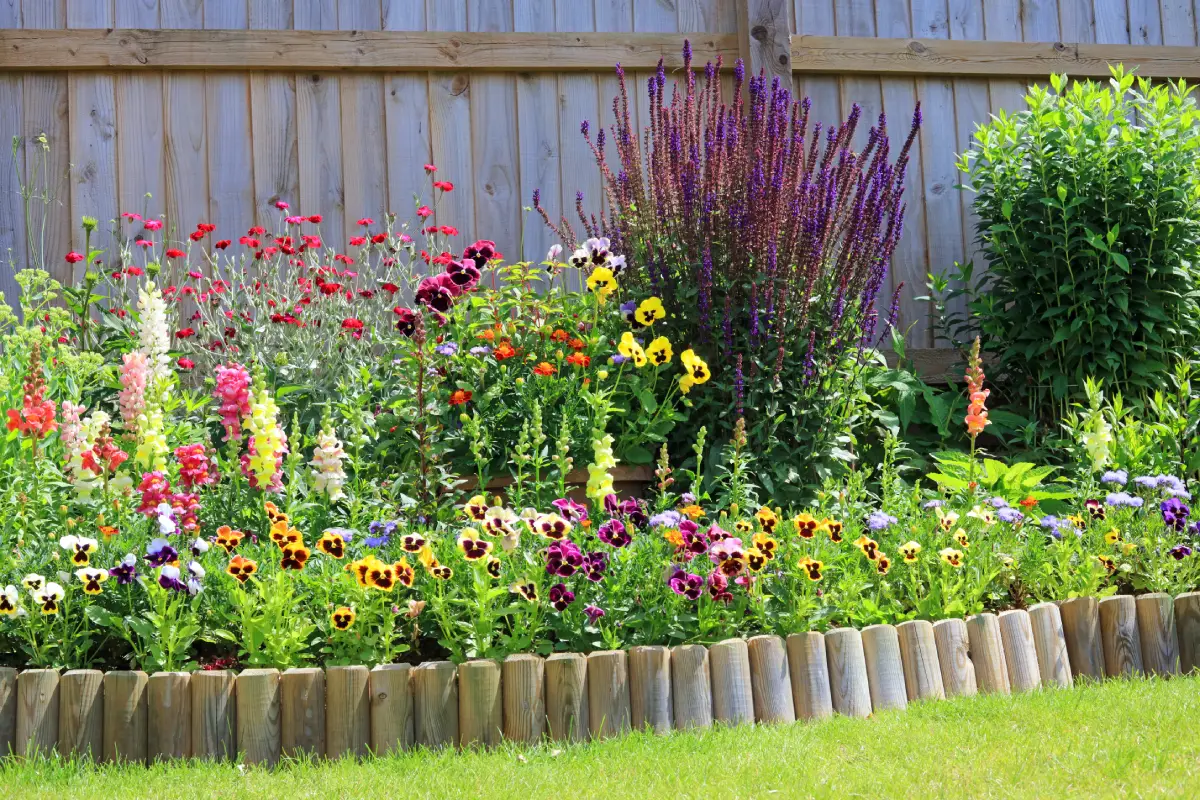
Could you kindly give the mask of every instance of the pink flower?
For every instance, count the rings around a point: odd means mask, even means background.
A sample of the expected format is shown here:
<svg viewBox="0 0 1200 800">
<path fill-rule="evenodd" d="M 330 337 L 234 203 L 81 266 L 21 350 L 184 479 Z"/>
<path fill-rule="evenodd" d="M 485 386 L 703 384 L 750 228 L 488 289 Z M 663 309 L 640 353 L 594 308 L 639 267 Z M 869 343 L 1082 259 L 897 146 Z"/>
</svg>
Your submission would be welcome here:
<svg viewBox="0 0 1200 800">
<path fill-rule="evenodd" d="M 65 261 L 70 264 L 75 264 L 80 262 L 84 260 L 84 256 L 77 252 L 72 251 L 65 255 Z"/>
<path fill-rule="evenodd" d="M 431 174 L 437 171 L 437 167 L 432 164 L 424 164 L 424 170 L 428 173 L 426 174 Z"/>
<path fill-rule="evenodd" d="M 134 351 L 124 355 L 119 378 L 122 387 L 118 396 L 122 419 L 127 430 L 135 432 L 137 418 L 145 409 L 145 393 L 148 374 L 148 367 L 145 354 L 139 351 Z"/>
<path fill-rule="evenodd" d="M 289 208 L 289 204 L 282 200 L 277 200 L 273 205 L 279 210 L 286 210 Z"/>
<path fill-rule="evenodd" d="M 220 401 L 219 414 L 226 432 L 225 441 L 241 437 L 241 419 L 250 413 L 249 389 L 251 382 L 251 376 L 244 366 L 232 362 L 229 366 L 219 365 L 215 368 L 216 378 L 216 386 L 213 392 L 214 397 Z"/>
<path fill-rule="evenodd" d="M 164 224 L 162 220 L 154 219 L 148 219 L 144 221 L 144 229 L 150 231 L 156 231 L 161 230 Z"/>
<path fill-rule="evenodd" d="M 428 206 L 423 205 L 417 209 L 417 215 L 422 218 L 426 218 L 431 217 L 433 213 L 432 209 Z"/>
</svg>

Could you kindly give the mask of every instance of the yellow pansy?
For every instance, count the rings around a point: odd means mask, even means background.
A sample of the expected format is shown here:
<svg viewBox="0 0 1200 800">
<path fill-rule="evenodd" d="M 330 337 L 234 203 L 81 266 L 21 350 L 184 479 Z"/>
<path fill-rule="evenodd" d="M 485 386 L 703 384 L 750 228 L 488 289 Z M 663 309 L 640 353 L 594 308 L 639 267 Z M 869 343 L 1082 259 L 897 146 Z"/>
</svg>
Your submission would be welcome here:
<svg viewBox="0 0 1200 800">
<path fill-rule="evenodd" d="M 650 297 L 642 302 L 637 308 L 635 312 L 635 318 L 638 323 L 647 326 L 652 325 L 657 321 L 665 318 L 665 309 L 661 300 L 657 297 Z"/>
</svg>

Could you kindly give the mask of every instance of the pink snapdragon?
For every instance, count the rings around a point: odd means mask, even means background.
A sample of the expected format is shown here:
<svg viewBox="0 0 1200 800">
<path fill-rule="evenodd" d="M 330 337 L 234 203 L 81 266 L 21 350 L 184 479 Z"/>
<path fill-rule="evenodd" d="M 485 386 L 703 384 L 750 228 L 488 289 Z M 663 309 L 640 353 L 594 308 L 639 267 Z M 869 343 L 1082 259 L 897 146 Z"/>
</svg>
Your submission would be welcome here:
<svg viewBox="0 0 1200 800">
<path fill-rule="evenodd" d="M 251 376 L 244 366 L 232 362 L 229 366 L 216 365 L 216 385 L 213 394 L 220 402 L 219 413 L 226 432 L 224 441 L 241 438 L 241 419 L 250 415 L 250 392 Z"/>
<path fill-rule="evenodd" d="M 203 443 L 196 443 L 191 445 L 182 446 L 175 449 L 174 454 L 180 465 L 180 484 L 186 488 L 198 487 L 216 483 L 219 479 L 215 458 L 208 454 Z"/>
<path fill-rule="evenodd" d="M 156 516 L 159 505 L 171 499 L 171 486 L 168 478 L 163 472 L 157 471 L 143 473 L 143 478 L 137 488 L 142 493 L 141 502 L 137 511 L 148 516 Z"/>
<path fill-rule="evenodd" d="M 138 418 L 146 409 L 146 389 L 148 374 L 148 363 L 145 354 L 137 350 L 124 355 L 119 377 L 122 388 L 118 396 L 122 419 L 127 430 L 136 431 Z"/>
</svg>

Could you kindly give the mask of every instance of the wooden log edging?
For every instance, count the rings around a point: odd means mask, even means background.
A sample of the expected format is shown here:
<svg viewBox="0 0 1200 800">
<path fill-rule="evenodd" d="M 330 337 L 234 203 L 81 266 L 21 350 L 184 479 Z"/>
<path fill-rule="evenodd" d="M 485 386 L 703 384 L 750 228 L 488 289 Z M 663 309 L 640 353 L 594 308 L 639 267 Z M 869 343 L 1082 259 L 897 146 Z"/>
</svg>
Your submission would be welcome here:
<svg viewBox="0 0 1200 800">
<path fill-rule="evenodd" d="M 932 623 L 921 620 L 819 632 L 725 640 L 711 645 L 648 646 L 589 654 L 513 655 L 502 661 L 447 662 L 295 669 L 146 674 L 142 672 L 0 668 L 0 757 L 48 754 L 132 763 L 197 758 L 273 766 L 283 757 L 354 758 L 426 747 L 492 747 L 502 742 L 585 741 L 645 729 L 658 733 L 727 724 L 773 724 L 826 718 L 835 713 L 863 718 L 883 709 L 905 709 L 910 701 L 1070 686 L 1074 675 L 1092 678 L 1173 675 L 1200 670 L 1200 592 L 1171 597 L 1163 594 L 1085 598 Z"/>
</svg>

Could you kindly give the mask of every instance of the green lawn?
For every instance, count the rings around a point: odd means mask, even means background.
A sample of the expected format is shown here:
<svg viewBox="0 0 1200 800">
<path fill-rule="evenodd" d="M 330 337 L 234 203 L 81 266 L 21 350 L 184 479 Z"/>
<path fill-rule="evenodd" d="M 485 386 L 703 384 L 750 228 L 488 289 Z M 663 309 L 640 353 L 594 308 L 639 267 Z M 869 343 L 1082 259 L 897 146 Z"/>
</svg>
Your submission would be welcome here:
<svg viewBox="0 0 1200 800">
<path fill-rule="evenodd" d="M 726 728 L 693 735 L 640 736 L 577 747 L 514 748 L 485 753 L 419 753 L 361 763 L 292 763 L 273 771 L 222 765 L 162 765 L 151 768 L 95 768 L 81 764 L 45 762 L 0 765 L 0 797 L 172 798 L 177 797 L 277 798 L 330 797 L 400 798 L 421 797 L 507 798 L 738 797 L 788 796 L 843 797 L 1154 797 L 1200 797 L 1200 739 L 1195 732 L 1200 713 L 1200 680 L 1190 679 L 1122 681 L 1068 691 L 1050 691 L 1011 698 L 992 697 L 923 704 L 867 720 L 837 719 L 823 723 L 764 728 Z"/>
</svg>

